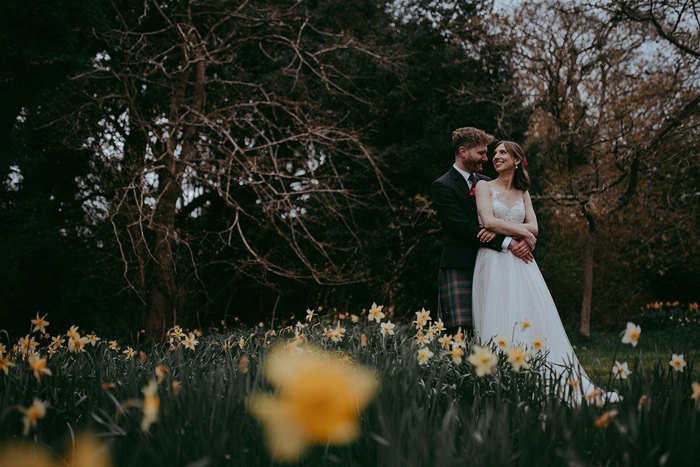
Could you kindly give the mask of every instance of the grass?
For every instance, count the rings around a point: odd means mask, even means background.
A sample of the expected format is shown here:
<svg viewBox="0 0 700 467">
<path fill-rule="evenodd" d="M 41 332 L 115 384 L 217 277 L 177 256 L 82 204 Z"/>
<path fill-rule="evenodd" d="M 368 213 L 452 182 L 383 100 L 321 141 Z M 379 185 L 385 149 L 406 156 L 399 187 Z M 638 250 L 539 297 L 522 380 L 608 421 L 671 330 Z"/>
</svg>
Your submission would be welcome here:
<svg viewBox="0 0 700 467">
<path fill-rule="evenodd" d="M 416 358 L 415 330 L 406 324 L 397 326 L 395 336 L 380 336 L 378 325 L 363 318 L 355 325 L 347 317 L 340 322 L 347 329 L 340 342 L 332 342 L 323 328 L 335 326 L 338 320 L 317 322 L 302 331 L 307 340 L 327 350 L 349 355 L 353 360 L 376 371 L 382 388 L 361 415 L 359 439 L 346 446 L 313 446 L 294 465 L 313 466 L 386 466 L 537 465 L 695 465 L 700 457 L 700 414 L 691 398 L 691 383 L 697 380 L 697 331 L 662 330 L 655 332 L 644 330 L 636 348 L 620 345 L 618 333 L 595 333 L 589 341 L 573 340 L 583 365 L 606 390 L 618 390 L 624 399 L 618 404 L 572 403 L 562 399 L 541 375 L 542 358 L 532 357 L 529 369 L 514 373 L 504 353 L 498 353 L 498 363 L 493 373 L 479 378 L 467 361 L 457 364 L 442 354 L 436 341 L 429 344 L 435 355 L 426 365 L 419 365 Z M 275 337 L 259 328 L 206 333 L 193 351 L 178 344 L 172 351 L 167 344 L 142 346 L 132 358 L 109 348 L 104 339 L 80 354 L 61 349 L 47 362 L 52 374 L 38 382 L 19 355 L 7 375 L 0 373 L 0 441 L 10 445 L 26 439 L 65 463 L 64 448 L 72 444 L 76 433 L 91 432 L 104 441 L 116 466 L 161 465 L 276 465 L 266 446 L 261 425 L 245 408 L 251 394 L 272 392 L 261 365 L 271 347 L 294 336 L 293 328 L 278 329 Z M 154 377 L 159 364 L 168 370 L 156 393 L 160 402 L 157 420 L 147 431 L 141 431 L 143 389 Z M 49 404 L 45 415 L 24 437 L 20 407 L 28 407 L 35 397 Z M 608 371 L 616 351 L 618 360 L 625 358 L 633 372 L 628 379 L 612 381 Z M 685 372 L 675 372 L 668 365 L 671 352 L 684 353 L 688 366 Z M 601 417 L 606 414 L 613 419 L 606 426 Z M 659 360 L 648 358 L 657 348 Z M 45 355 L 44 340 L 40 352 Z"/>
<path fill-rule="evenodd" d="M 642 362 L 643 367 L 648 370 L 654 367 L 658 358 L 661 364 L 668 364 L 671 355 L 691 351 L 700 352 L 700 325 L 678 327 L 668 326 L 657 328 L 643 329 L 641 341 L 644 345 L 633 347 L 629 345 L 620 345 L 620 331 L 598 331 L 594 330 L 588 339 L 579 337 L 575 331 L 569 333 L 569 338 L 576 352 L 577 358 L 588 374 L 598 383 L 606 380 L 610 368 L 612 356 L 616 354 L 616 360 L 623 362 Z M 700 369 L 694 368 L 694 375 L 696 379 L 700 377 Z"/>
</svg>

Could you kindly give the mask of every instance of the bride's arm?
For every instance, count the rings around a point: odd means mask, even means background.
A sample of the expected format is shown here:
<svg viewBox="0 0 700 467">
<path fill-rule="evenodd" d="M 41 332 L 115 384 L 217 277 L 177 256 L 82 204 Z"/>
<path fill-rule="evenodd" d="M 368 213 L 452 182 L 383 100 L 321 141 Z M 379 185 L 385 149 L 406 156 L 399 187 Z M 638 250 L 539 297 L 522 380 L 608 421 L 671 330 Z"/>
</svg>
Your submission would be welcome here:
<svg viewBox="0 0 700 467">
<path fill-rule="evenodd" d="M 536 236 L 538 235 L 538 225 L 536 215 L 534 211 L 531 199 L 528 191 L 523 192 L 523 198 L 525 209 L 525 222 L 524 226 L 528 229 L 529 232 Z"/>
<path fill-rule="evenodd" d="M 475 191 L 477 207 L 478 212 L 483 224 L 484 228 L 493 232 L 516 237 L 529 238 L 534 238 L 534 235 L 522 224 L 515 224 L 504 221 L 495 217 L 493 213 L 493 209 L 490 194 L 490 188 L 486 186 L 486 183 L 477 183 Z"/>
</svg>

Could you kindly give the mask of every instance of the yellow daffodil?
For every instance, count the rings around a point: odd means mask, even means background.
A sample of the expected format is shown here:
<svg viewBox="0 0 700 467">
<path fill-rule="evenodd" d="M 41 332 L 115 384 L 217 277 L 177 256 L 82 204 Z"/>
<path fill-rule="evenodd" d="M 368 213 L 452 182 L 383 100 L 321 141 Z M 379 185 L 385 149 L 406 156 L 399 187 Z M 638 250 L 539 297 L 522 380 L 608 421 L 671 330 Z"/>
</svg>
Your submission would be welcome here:
<svg viewBox="0 0 700 467">
<path fill-rule="evenodd" d="M 79 327 L 74 325 L 67 331 L 66 336 L 70 339 L 75 338 L 76 335 L 78 335 L 78 331 Z"/>
<path fill-rule="evenodd" d="M 626 379 L 631 372 L 628 367 L 628 365 L 626 362 L 622 363 L 615 361 L 612 371 L 613 374 L 616 379 Z"/>
<path fill-rule="evenodd" d="M 29 334 L 24 337 L 19 339 L 18 344 L 18 350 L 25 356 L 30 353 L 34 351 L 34 350 L 38 345 L 33 336 L 30 338 Z"/>
<path fill-rule="evenodd" d="M 108 344 L 108 349 L 111 350 L 115 351 L 119 351 L 119 347 L 117 342 L 113 340 L 110 340 Z"/>
<path fill-rule="evenodd" d="M 374 371 L 354 365 L 348 358 L 332 355 L 310 347 L 297 346 L 296 350 L 280 345 L 269 352 L 264 365 L 264 372 L 268 380 L 277 390 L 276 395 L 256 394 L 249 400 L 249 409 L 263 424 L 270 453 L 276 459 L 282 461 L 293 461 L 299 458 L 310 444 L 334 445 L 350 443 L 359 435 L 358 417 L 363 407 L 369 403 L 377 391 L 378 381 Z"/>
<path fill-rule="evenodd" d="M 352 323 L 359 323 L 359 316 L 355 314 L 351 314 L 350 318 L 351 318 Z"/>
<path fill-rule="evenodd" d="M 595 426 L 600 428 L 601 427 L 607 427 L 610 423 L 618 414 L 618 410 L 611 410 L 604 413 L 598 418 L 594 422 Z"/>
<path fill-rule="evenodd" d="M 451 347 L 453 340 L 452 342 L 452 337 L 448 335 L 446 335 L 439 338 L 438 337 L 438 341 L 440 345 L 443 349 L 448 349 Z"/>
<path fill-rule="evenodd" d="M 450 351 L 448 353 L 452 358 L 453 362 L 458 365 L 462 363 L 462 359 L 464 355 L 464 351 L 462 347 L 458 345 L 454 345 Z"/>
<path fill-rule="evenodd" d="M 687 364 L 686 363 L 683 354 L 672 354 L 672 358 L 670 362 L 669 363 L 672 368 L 676 371 L 679 372 L 683 372 Z"/>
<path fill-rule="evenodd" d="M 7 376 L 9 373 L 9 368 L 15 366 L 15 364 L 9 360 L 9 357 L 7 357 L 2 354 L 0 354 L 0 370 L 2 370 Z"/>
<path fill-rule="evenodd" d="M 44 417 L 46 412 L 47 404 L 35 398 L 32 405 L 28 408 L 20 407 L 19 411 L 24 414 L 23 420 L 24 428 L 23 432 L 25 436 L 29 433 L 30 429 L 36 426 L 38 420 Z"/>
<path fill-rule="evenodd" d="M 696 407 L 700 409 L 700 384 L 697 382 L 692 382 L 691 386 L 693 392 L 690 397 L 695 401 Z"/>
<path fill-rule="evenodd" d="M 637 344 L 639 338 L 641 334 L 641 327 L 636 325 L 632 322 L 628 322 L 625 330 L 623 334 L 621 342 L 627 344 L 631 344 L 634 348 Z"/>
<path fill-rule="evenodd" d="M 379 306 L 374 303 L 373 303 L 369 311 L 368 316 L 368 321 L 375 321 L 376 323 L 380 323 L 385 316 L 386 315 L 382 312 L 383 306 Z"/>
<path fill-rule="evenodd" d="M 73 336 L 69 338 L 68 343 L 68 348 L 70 352 L 77 353 L 84 352 L 84 348 L 88 340 L 86 337 L 82 337 L 76 332 Z"/>
<path fill-rule="evenodd" d="M 53 375 L 48 367 L 47 369 L 47 361 L 38 354 L 36 353 L 32 353 L 27 360 L 30 367 L 36 379 L 40 382 L 43 375 Z"/>
<path fill-rule="evenodd" d="M 123 355 L 124 354 L 126 359 L 128 360 L 133 359 L 134 355 L 135 357 L 135 352 L 131 347 L 127 346 L 127 349 L 123 351 Z"/>
<path fill-rule="evenodd" d="M 384 336 L 389 335 L 394 335 L 394 332 L 395 324 L 391 323 L 391 321 L 386 321 L 388 322 L 381 323 L 380 327 L 381 327 L 380 333 Z"/>
<path fill-rule="evenodd" d="M 65 342 L 63 338 L 60 336 L 56 336 L 54 337 L 53 337 L 50 345 L 52 345 L 55 349 L 59 349 L 62 348 L 64 342 Z"/>
<path fill-rule="evenodd" d="M 603 405 L 603 391 L 600 389 L 594 389 L 594 390 L 587 394 L 585 396 L 586 401 L 590 404 L 594 404 L 600 407 L 601 406 Z"/>
<path fill-rule="evenodd" d="M 488 374 L 491 374 L 496 366 L 498 361 L 497 357 L 492 353 L 488 347 L 475 345 L 472 348 L 472 352 L 468 358 L 468 362 L 475 368 L 475 372 L 478 377 L 482 377 Z"/>
<path fill-rule="evenodd" d="M 428 361 L 432 358 L 434 354 L 433 353 L 429 348 L 425 347 L 421 347 L 417 352 L 417 357 L 419 365 L 426 365 Z"/>
<path fill-rule="evenodd" d="M 529 368 L 529 364 L 527 363 L 526 359 L 530 354 L 530 352 L 524 350 L 519 346 L 515 347 L 510 347 L 508 350 L 508 362 L 511 363 L 513 370 L 517 372 L 524 368 L 526 369 Z"/>
<path fill-rule="evenodd" d="M 148 385 L 141 389 L 144 395 L 144 399 L 142 403 L 143 416 L 141 424 L 141 430 L 145 432 L 149 430 L 150 426 L 157 420 L 160 404 L 160 400 L 157 395 L 157 384 L 155 380 L 151 380 Z"/>
<path fill-rule="evenodd" d="M 32 318 L 31 323 L 35 325 L 32 331 L 32 332 L 36 332 L 39 331 L 42 333 L 46 333 L 45 327 L 49 325 L 49 322 L 45 320 L 45 319 L 47 315 L 46 314 L 42 317 L 40 317 L 38 312 L 37 311 L 36 318 L 37 319 L 33 319 Z"/>
</svg>

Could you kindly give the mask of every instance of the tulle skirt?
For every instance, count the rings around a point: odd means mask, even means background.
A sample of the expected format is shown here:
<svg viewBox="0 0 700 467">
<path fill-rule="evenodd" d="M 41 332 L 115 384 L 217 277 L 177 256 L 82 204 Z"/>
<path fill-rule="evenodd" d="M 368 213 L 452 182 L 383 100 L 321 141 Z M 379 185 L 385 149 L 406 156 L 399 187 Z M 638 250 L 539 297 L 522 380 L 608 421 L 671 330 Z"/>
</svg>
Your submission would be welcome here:
<svg viewBox="0 0 700 467">
<path fill-rule="evenodd" d="M 474 274 L 472 291 L 474 328 L 476 337 L 484 344 L 496 337 L 505 337 L 510 344 L 523 346 L 535 351 L 533 343 L 536 339 L 543 343 L 542 351 L 549 351 L 547 361 L 550 367 L 550 377 L 562 378 L 561 389 L 565 389 L 568 383 L 576 384 L 579 394 L 588 394 L 597 389 L 580 366 L 569 340 L 549 290 L 535 261 L 526 263 L 508 251 L 504 253 L 482 247 L 478 252 Z"/>
</svg>

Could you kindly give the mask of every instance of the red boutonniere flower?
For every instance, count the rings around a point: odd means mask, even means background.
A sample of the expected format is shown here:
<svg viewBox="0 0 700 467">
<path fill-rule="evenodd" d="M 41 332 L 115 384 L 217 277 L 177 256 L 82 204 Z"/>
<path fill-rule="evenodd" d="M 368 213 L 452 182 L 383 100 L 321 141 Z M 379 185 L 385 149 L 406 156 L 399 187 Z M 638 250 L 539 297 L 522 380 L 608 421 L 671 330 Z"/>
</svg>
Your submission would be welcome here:
<svg viewBox="0 0 700 467">
<path fill-rule="evenodd" d="M 474 185 L 471 189 L 470 194 L 471 196 L 475 196 L 475 183 Z"/>
</svg>

